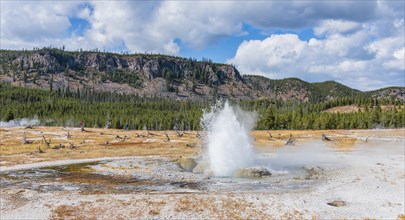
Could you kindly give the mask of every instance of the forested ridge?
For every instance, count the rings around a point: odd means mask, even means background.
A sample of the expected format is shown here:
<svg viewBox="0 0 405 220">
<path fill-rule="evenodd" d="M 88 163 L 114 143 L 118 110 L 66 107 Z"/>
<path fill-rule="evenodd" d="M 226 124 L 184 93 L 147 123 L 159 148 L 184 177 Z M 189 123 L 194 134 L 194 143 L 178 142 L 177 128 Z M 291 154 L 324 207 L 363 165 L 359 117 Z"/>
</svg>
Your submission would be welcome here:
<svg viewBox="0 0 405 220">
<path fill-rule="evenodd" d="M 0 103 L 2 107 L 0 111 L 0 118 L 4 121 L 25 118 L 38 118 L 42 125 L 57 126 L 78 126 L 81 121 L 88 127 L 105 127 L 108 122 L 112 128 L 125 128 L 127 124 L 130 129 L 168 130 L 172 129 L 189 130 L 200 130 L 200 120 L 203 110 L 214 104 L 215 100 L 182 100 L 155 98 L 146 98 L 133 95 L 129 95 L 107 92 L 95 92 L 89 89 L 66 93 L 59 90 L 51 91 L 13 86 L 7 83 L 0 83 Z M 232 104 L 237 104 L 243 109 L 257 112 L 258 116 L 256 129 L 359 129 L 382 128 L 396 128 L 405 127 L 405 110 L 403 102 L 393 98 L 389 99 L 359 96 L 355 97 L 347 96 L 316 103 L 293 101 L 284 101 L 280 99 L 242 100 L 231 100 Z M 348 113 L 330 113 L 324 111 L 333 107 L 355 105 L 359 107 L 359 111 Z M 390 107 L 383 109 L 384 105 Z"/>
<path fill-rule="evenodd" d="M 123 54 L 95 51 L 70 51 L 50 47 L 41 49 L 37 48 L 30 50 L 0 50 L 0 81 L 12 83 L 12 85 L 31 88 L 37 88 L 50 91 L 59 90 L 63 93 L 75 93 L 85 91 L 116 93 L 152 98 L 166 98 L 188 100 L 214 100 L 218 98 L 247 100 L 266 99 L 290 101 L 310 102 L 314 103 L 348 96 L 353 97 L 364 96 L 364 98 L 393 98 L 405 102 L 405 87 L 391 87 L 373 91 L 363 92 L 332 81 L 313 83 L 307 82 L 297 78 L 273 79 L 255 75 L 241 75 L 234 65 L 215 63 L 209 59 L 200 60 L 157 54 Z"/>
</svg>

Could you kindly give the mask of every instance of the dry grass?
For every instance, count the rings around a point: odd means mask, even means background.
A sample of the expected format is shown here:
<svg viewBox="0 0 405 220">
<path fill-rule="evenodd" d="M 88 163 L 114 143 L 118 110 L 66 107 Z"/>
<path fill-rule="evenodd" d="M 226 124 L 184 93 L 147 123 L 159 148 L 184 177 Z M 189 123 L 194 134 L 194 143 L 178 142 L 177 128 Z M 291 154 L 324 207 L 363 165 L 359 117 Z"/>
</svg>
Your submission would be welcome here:
<svg viewBox="0 0 405 220">
<path fill-rule="evenodd" d="M 375 138 L 392 138 L 405 139 L 405 129 L 384 129 L 380 130 L 284 130 L 262 131 L 252 131 L 256 146 L 260 149 L 275 148 L 284 147 L 291 134 L 296 140 L 298 145 L 313 141 L 322 141 L 322 134 L 326 134 L 332 141 L 323 143 L 330 147 L 342 151 L 351 151 L 358 144 L 368 142 L 372 144 Z M 271 133 L 272 140 L 268 140 Z"/>
<path fill-rule="evenodd" d="M 0 157 L 1 161 L 0 166 L 8 166 L 17 164 L 56 160 L 130 156 L 143 156 L 154 155 L 172 158 L 176 158 L 180 156 L 193 155 L 197 153 L 198 148 L 188 146 L 196 146 L 200 140 L 196 137 L 197 132 L 188 131 L 183 137 L 177 137 L 176 131 L 167 131 L 171 141 L 166 143 L 165 131 L 154 131 L 148 136 L 148 131 L 127 131 L 111 129 L 98 129 L 86 128 L 86 132 L 82 132 L 77 128 L 72 128 L 68 129 L 60 127 L 34 127 L 34 129 L 27 129 L 21 128 L 2 128 L 0 136 Z M 283 147 L 291 134 L 297 140 L 297 144 L 301 144 L 309 141 L 320 141 L 323 133 L 324 133 L 333 140 L 325 144 L 329 146 L 344 151 L 350 151 L 358 142 L 364 142 L 368 137 L 371 141 L 373 137 L 393 137 L 404 138 L 405 134 L 405 129 L 397 129 L 393 130 L 288 130 L 256 131 L 252 132 L 256 147 L 260 149 L 267 149 Z M 43 135 L 47 140 L 51 139 L 50 147 L 61 144 L 67 147 L 63 149 L 55 149 L 47 148 L 43 142 L 42 137 Z M 27 140 L 34 142 L 31 144 L 22 144 L 21 142 L 24 132 Z M 77 149 L 68 149 L 71 143 L 77 147 Z M 38 153 L 39 146 L 45 153 Z M 66 137 L 69 131 L 71 138 Z M 273 139 L 269 140 L 270 132 Z"/>
<path fill-rule="evenodd" d="M 187 144 L 195 145 L 197 140 L 195 137 L 197 132 L 188 132 L 182 137 L 178 137 L 174 131 L 167 132 L 171 139 L 171 142 L 164 142 L 165 136 L 163 131 L 155 131 L 149 137 L 137 137 L 137 134 L 147 136 L 147 131 L 126 131 L 110 129 L 86 129 L 87 132 L 82 132 L 78 129 L 64 129 L 60 127 L 34 127 L 34 129 L 14 128 L 6 128 L 1 130 L 1 136 L 0 157 L 2 161 L 2 166 L 7 165 L 45 161 L 68 159 L 76 159 L 106 157 L 135 156 L 160 155 L 170 157 L 176 157 L 180 155 L 191 155 L 196 153 L 196 147 L 187 147 Z M 47 148 L 43 142 L 42 135 L 48 140 L 51 139 L 51 147 L 61 144 L 66 147 L 62 149 L 55 149 Z M 34 142 L 31 144 L 21 144 L 24 131 L 27 139 Z M 68 149 L 71 143 L 77 147 L 77 149 Z M 45 153 L 38 153 L 39 146 Z M 68 131 L 72 138 L 67 138 Z"/>
<path fill-rule="evenodd" d="M 140 218 L 144 219 L 155 218 L 167 218 L 165 210 L 174 210 L 174 216 L 193 216 L 196 218 L 203 218 L 208 216 L 212 219 L 269 219 L 269 216 L 262 210 L 257 209 L 254 205 L 241 199 L 231 198 L 224 198 L 212 196 L 207 196 L 197 197 L 194 195 L 182 195 L 169 198 L 143 198 L 133 199 L 126 201 L 110 199 L 96 203 L 85 202 L 81 202 L 77 205 L 61 205 L 53 209 L 51 214 L 50 219 L 119 219 Z M 164 199 L 172 202 L 165 202 Z"/>
<path fill-rule="evenodd" d="M 340 106 L 331 108 L 324 111 L 324 112 L 335 113 L 351 113 L 360 111 L 364 111 L 364 108 L 361 108 L 355 105 L 350 105 L 346 106 Z"/>
<path fill-rule="evenodd" d="M 61 205 L 53 208 L 51 212 L 50 219 L 120 219 L 136 219 L 155 218 L 161 214 L 161 208 L 167 204 L 163 201 L 156 201 L 148 199 L 136 199 L 128 201 L 112 199 L 106 200 L 101 200 L 96 203 L 92 202 L 87 202 L 82 201 L 77 205 Z"/>
</svg>

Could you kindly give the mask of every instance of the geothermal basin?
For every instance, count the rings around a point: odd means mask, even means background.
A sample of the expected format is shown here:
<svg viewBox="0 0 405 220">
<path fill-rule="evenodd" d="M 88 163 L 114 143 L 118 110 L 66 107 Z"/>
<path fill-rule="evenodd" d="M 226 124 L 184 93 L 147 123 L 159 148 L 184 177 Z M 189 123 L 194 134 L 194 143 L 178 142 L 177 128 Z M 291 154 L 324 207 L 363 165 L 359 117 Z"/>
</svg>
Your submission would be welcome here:
<svg viewBox="0 0 405 220">
<path fill-rule="evenodd" d="M 37 127 L 28 130 L 23 127 L 2 127 L 0 135 L 0 189 L 1 219 L 46 219 L 75 218 L 94 219 L 173 218 L 178 219 L 201 218 L 227 219 L 231 218 L 296 219 L 376 218 L 403 219 L 405 210 L 404 129 L 388 130 L 280 131 L 251 131 L 254 116 L 223 103 L 205 113 L 203 121 L 204 132 L 186 132 L 180 137 L 173 131 L 126 131 L 88 128 L 86 133 L 77 128 Z M 245 168 L 267 169 L 272 175 L 242 178 L 234 174 Z M 205 164 L 200 172 L 186 172 L 178 163 L 185 159 L 192 159 L 198 164 Z M 46 149 L 41 141 L 41 135 L 52 139 L 52 145 L 73 143 L 78 148 Z M 21 145 L 19 138 L 25 133 L 26 139 L 34 141 L 28 145 Z M 295 145 L 285 145 L 291 134 L 296 139 Z M 326 134 L 332 141 L 322 141 L 322 134 Z M 165 132 L 171 138 L 170 143 L 165 140 Z M 43 153 L 38 153 L 38 147 L 42 147 Z M 125 141 L 116 137 L 126 136 Z M 68 130 L 71 138 L 65 137 Z"/>
</svg>

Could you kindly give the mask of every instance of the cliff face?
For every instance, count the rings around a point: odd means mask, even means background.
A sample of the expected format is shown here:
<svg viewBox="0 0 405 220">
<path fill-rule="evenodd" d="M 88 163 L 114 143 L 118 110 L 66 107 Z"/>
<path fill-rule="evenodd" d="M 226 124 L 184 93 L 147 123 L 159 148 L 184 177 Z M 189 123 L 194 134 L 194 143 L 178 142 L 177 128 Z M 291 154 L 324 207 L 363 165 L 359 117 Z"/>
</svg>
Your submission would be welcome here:
<svg viewBox="0 0 405 220">
<path fill-rule="evenodd" d="M 107 91 L 131 94 L 137 94 L 141 96 L 149 96 L 187 98 L 209 98 L 213 96 L 236 96 L 242 98 L 250 98 L 244 95 L 245 86 L 239 73 L 234 67 L 223 64 L 215 64 L 211 62 L 198 62 L 194 60 L 162 55 L 124 55 L 94 52 L 67 52 L 54 49 L 45 49 L 36 51 L 2 51 L 1 56 L 2 65 L 0 71 L 2 81 L 8 81 L 14 84 L 46 89 L 50 89 L 52 83 L 53 89 L 74 89 L 90 88 L 99 91 Z"/>
<path fill-rule="evenodd" d="M 126 55 L 96 52 L 70 52 L 54 49 L 42 49 L 33 51 L 10 51 L 2 50 L 0 56 L 0 80 L 9 82 L 16 85 L 46 89 L 75 91 L 85 89 L 93 89 L 97 91 L 115 92 L 129 94 L 135 94 L 146 97 L 167 97 L 179 99 L 210 99 L 214 97 L 222 97 L 242 99 L 275 98 L 286 100 L 293 100 L 306 101 L 327 99 L 352 94 L 360 94 L 360 91 L 354 90 L 334 82 L 316 83 L 310 83 L 294 78 L 279 80 L 273 80 L 258 76 L 241 76 L 236 68 L 229 65 L 170 56 L 142 54 Z M 378 90 L 378 96 L 399 94 L 399 98 L 404 99 L 404 88 L 397 88 L 388 92 Z"/>
</svg>

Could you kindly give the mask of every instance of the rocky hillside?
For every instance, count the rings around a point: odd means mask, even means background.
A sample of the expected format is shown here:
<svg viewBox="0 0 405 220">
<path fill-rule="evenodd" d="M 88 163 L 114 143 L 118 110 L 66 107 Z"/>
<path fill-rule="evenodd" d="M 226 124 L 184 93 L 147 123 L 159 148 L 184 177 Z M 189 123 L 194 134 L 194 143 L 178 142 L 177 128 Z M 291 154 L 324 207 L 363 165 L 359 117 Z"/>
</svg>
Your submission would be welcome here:
<svg viewBox="0 0 405 220">
<path fill-rule="evenodd" d="M 53 90 L 69 91 L 73 92 L 85 89 L 130 94 L 135 94 L 145 97 L 167 97 L 179 99 L 210 99 L 214 97 L 223 97 L 245 99 L 276 98 L 286 100 L 315 101 L 350 95 L 368 95 L 382 97 L 388 97 L 395 96 L 405 101 L 405 88 L 390 88 L 364 93 L 350 88 L 335 82 L 310 83 L 294 78 L 274 80 L 259 76 L 241 76 L 236 68 L 230 65 L 214 63 L 208 60 L 200 61 L 165 55 L 139 54 L 126 55 L 97 52 L 71 52 L 54 49 L 41 49 L 32 51 L 15 51 L 1 50 L 0 59 L 1 63 L 0 70 L 0 80 L 9 82 L 15 85 Z"/>
</svg>

